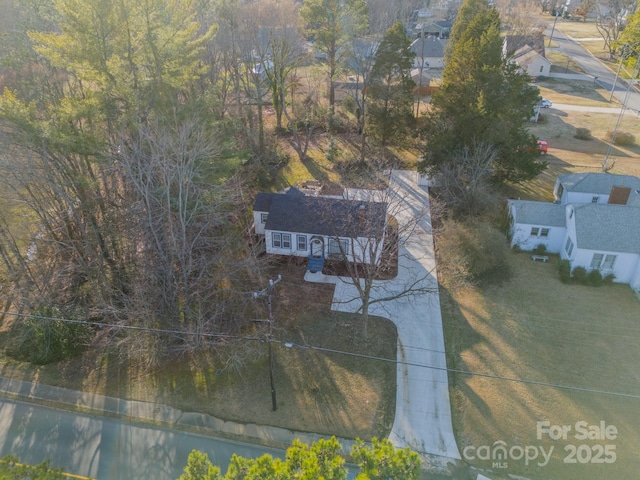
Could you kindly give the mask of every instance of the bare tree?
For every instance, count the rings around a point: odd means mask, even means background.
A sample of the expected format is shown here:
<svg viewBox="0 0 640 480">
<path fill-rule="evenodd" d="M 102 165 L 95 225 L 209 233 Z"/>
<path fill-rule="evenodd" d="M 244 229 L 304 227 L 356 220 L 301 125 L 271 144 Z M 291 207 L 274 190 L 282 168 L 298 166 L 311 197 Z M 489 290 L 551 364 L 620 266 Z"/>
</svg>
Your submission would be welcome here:
<svg viewBox="0 0 640 480">
<path fill-rule="evenodd" d="M 403 179 L 392 177 L 389 187 L 378 190 L 345 190 L 346 215 L 341 216 L 332 211 L 335 233 L 330 240 L 329 256 L 336 259 L 341 281 L 347 285 L 354 296 L 342 300 L 343 309 L 357 304 L 356 311 L 362 314 L 364 337 L 368 335 L 368 318 L 371 307 L 378 304 L 383 308 L 388 302 L 402 298 L 434 292 L 437 288 L 430 271 L 425 270 L 420 262 L 421 256 L 426 254 L 422 241 L 424 234 L 428 232 L 428 207 L 423 198 L 413 198 L 411 194 L 401 193 L 394 182 L 402 183 Z M 347 239 L 344 232 L 351 232 Z"/>
<path fill-rule="evenodd" d="M 497 157 L 497 151 L 495 146 L 487 144 L 481 141 L 476 141 L 471 148 L 465 147 L 456 153 L 452 162 L 447 163 L 440 169 L 434 179 L 437 186 L 438 195 L 455 215 L 472 216 L 491 208 L 495 202 L 495 195 L 492 195 L 490 186 L 493 164 Z"/>
<path fill-rule="evenodd" d="M 624 28 L 626 19 L 626 15 L 630 10 L 631 6 L 627 0 L 607 0 L 598 4 L 595 9 L 596 13 L 596 18 L 595 22 L 598 30 L 604 41 L 604 48 L 608 49 L 611 55 L 615 54 L 617 46 L 617 41 Z"/>
<path fill-rule="evenodd" d="M 134 225 L 138 270 L 138 289 L 147 298 L 137 310 L 145 310 L 153 322 L 164 320 L 163 326 L 192 332 L 215 332 L 235 327 L 228 323 L 233 316 L 228 310 L 229 292 L 220 286 L 227 284 L 230 288 L 243 273 L 246 263 L 231 259 L 238 258 L 241 229 L 232 227 L 233 217 L 239 203 L 240 185 L 216 182 L 216 159 L 219 155 L 218 143 L 205 122 L 196 116 L 180 121 L 173 119 L 163 124 L 155 123 L 140 129 L 137 137 L 125 146 L 119 157 L 122 165 L 122 175 L 131 190 L 130 210 Z"/>
<path fill-rule="evenodd" d="M 532 0 L 496 0 L 495 5 L 500 14 L 501 21 L 504 29 L 508 32 L 508 35 L 520 35 L 528 37 L 533 37 L 541 35 L 546 26 L 545 22 L 540 21 L 536 12 L 536 3 Z"/>
</svg>

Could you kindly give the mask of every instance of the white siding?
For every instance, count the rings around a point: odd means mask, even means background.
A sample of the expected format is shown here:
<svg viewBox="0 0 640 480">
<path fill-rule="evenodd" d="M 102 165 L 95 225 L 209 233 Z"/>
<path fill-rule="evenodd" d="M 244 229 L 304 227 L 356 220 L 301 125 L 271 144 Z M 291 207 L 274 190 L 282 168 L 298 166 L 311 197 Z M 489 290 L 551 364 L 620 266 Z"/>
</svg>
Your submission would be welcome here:
<svg viewBox="0 0 640 480">
<path fill-rule="evenodd" d="M 535 249 L 538 245 L 543 244 L 549 253 L 559 253 L 562 247 L 566 234 L 566 228 L 562 227 L 553 227 L 541 225 L 534 225 L 517 223 L 512 226 L 512 233 L 511 248 L 517 245 L 520 249 L 528 251 Z M 550 229 L 546 237 L 542 236 L 542 229 Z M 537 235 L 531 235 L 533 228 L 538 228 Z"/>
<path fill-rule="evenodd" d="M 310 247 L 311 237 L 322 237 L 324 241 L 324 255 L 328 258 L 329 236 L 323 236 L 265 230 L 266 253 L 302 257 L 308 257 L 310 253 Z M 354 256 L 357 262 L 365 262 L 369 263 L 371 259 L 370 251 L 372 246 L 375 250 L 374 254 L 375 258 L 373 259 L 376 263 L 380 261 L 383 243 L 376 240 L 372 240 L 365 238 L 350 239 L 344 238 L 339 239 L 349 241 L 349 248 L 347 254 L 348 261 L 354 261 Z M 291 236 L 290 248 L 280 247 L 274 247 L 273 242 L 273 233 L 280 234 L 287 234 Z M 307 246 L 306 250 L 298 250 L 297 235 L 305 235 L 307 238 Z"/>
<path fill-rule="evenodd" d="M 591 263 L 594 253 L 609 255 L 616 255 L 616 259 L 614 264 L 613 271 L 607 270 L 600 271 L 604 277 L 612 272 L 615 276 L 614 281 L 620 283 L 631 284 L 638 273 L 638 267 L 640 255 L 628 253 L 608 252 L 597 250 L 579 249 L 574 247 L 574 257 L 571 263 L 572 269 L 579 266 L 584 268 L 588 271 L 592 270 Z"/>
<path fill-rule="evenodd" d="M 265 225 L 262 221 L 262 215 L 267 215 L 267 212 L 260 212 L 254 211 L 253 215 L 254 219 L 254 223 L 255 233 L 258 234 L 265 234 Z"/>
<path fill-rule="evenodd" d="M 582 193 L 583 192 L 567 192 L 562 196 L 567 199 L 561 203 L 587 204 L 590 203 L 608 203 L 609 194 Z M 597 202 L 593 202 L 594 197 L 597 197 Z"/>
</svg>

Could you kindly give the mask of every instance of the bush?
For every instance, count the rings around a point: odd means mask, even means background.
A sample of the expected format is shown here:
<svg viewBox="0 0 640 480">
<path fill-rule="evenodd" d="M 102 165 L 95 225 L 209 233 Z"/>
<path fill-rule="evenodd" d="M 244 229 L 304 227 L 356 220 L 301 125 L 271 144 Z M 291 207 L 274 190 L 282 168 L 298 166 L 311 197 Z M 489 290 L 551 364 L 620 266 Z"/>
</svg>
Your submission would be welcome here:
<svg viewBox="0 0 640 480">
<path fill-rule="evenodd" d="M 635 144 L 635 137 L 633 134 L 626 132 L 617 132 L 614 140 L 614 144 L 620 146 L 631 146 Z M 605 137 L 608 142 L 612 142 L 611 141 L 615 132 L 611 130 L 607 132 Z"/>
<path fill-rule="evenodd" d="M 558 271 L 560 279 L 563 283 L 569 283 L 571 279 L 571 269 L 570 260 L 564 259 L 559 261 L 558 267 Z"/>
<path fill-rule="evenodd" d="M 325 157 L 331 162 L 335 162 L 338 158 L 341 152 L 336 140 L 335 137 L 331 136 L 327 148 L 325 152 Z"/>
<path fill-rule="evenodd" d="M 612 273 L 610 273 L 603 278 L 603 283 L 606 285 L 612 285 L 615 279 L 615 275 Z"/>
<path fill-rule="evenodd" d="M 603 278 L 599 270 L 592 270 L 588 273 L 587 277 L 587 281 L 589 285 L 598 287 L 602 285 L 603 283 Z"/>
<path fill-rule="evenodd" d="M 533 251 L 535 255 L 543 255 L 546 253 L 547 249 L 546 245 L 544 244 L 537 244 Z"/>
<path fill-rule="evenodd" d="M 463 223 L 450 220 L 444 223 L 437 235 L 437 246 L 440 253 L 439 260 L 443 277 L 447 278 L 448 286 L 453 288 L 477 283 L 498 283 L 510 278 L 511 272 L 509 264 L 509 248 L 502 233 L 486 221 L 477 220 L 473 221 L 467 220 Z"/>
<path fill-rule="evenodd" d="M 573 280 L 577 283 L 584 284 L 586 284 L 587 280 L 587 272 L 585 268 L 583 267 L 575 267 L 572 272 L 572 276 Z"/>
<path fill-rule="evenodd" d="M 592 138 L 590 130 L 586 128 L 576 128 L 576 132 L 574 136 L 574 138 L 582 140 L 591 140 Z"/>
<path fill-rule="evenodd" d="M 31 312 L 34 316 L 20 322 L 16 325 L 18 330 L 15 339 L 15 346 L 7 351 L 9 355 L 17 359 L 35 364 L 42 365 L 59 361 L 65 358 L 79 354 L 90 341 L 93 336 L 93 331 L 89 325 L 56 320 L 50 320 L 46 318 L 69 318 L 57 309 L 48 307 L 41 307 Z"/>
</svg>

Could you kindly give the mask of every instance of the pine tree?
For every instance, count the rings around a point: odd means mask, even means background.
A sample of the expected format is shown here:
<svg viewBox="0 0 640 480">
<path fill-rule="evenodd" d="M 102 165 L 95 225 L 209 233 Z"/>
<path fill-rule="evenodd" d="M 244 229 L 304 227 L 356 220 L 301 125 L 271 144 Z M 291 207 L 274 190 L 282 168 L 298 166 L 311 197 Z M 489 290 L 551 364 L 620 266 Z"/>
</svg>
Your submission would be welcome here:
<svg viewBox="0 0 640 480">
<path fill-rule="evenodd" d="M 497 181 L 521 181 L 533 178 L 546 167 L 546 163 L 537 161 L 538 156 L 535 147 L 535 139 L 525 128 L 526 123 L 533 113 L 533 109 L 538 97 L 538 89 L 529 85 L 529 77 L 518 69 L 517 65 L 508 62 L 503 58 L 499 15 L 495 9 L 485 9 L 477 13 L 457 40 L 450 60 L 444 68 L 442 89 L 433 97 L 431 110 L 424 120 L 424 160 L 419 167 L 434 175 L 440 165 L 454 160 L 456 152 L 471 148 L 481 140 L 497 149 L 497 155 L 493 167 L 493 179 Z"/>
<path fill-rule="evenodd" d="M 392 144 L 402 144 L 410 133 L 410 129 L 414 125 L 413 106 L 413 89 L 415 85 L 410 75 L 414 55 L 409 49 L 411 42 L 407 36 L 404 27 L 398 22 L 387 30 L 376 52 L 368 90 L 369 103 L 367 132 L 382 147 L 383 155 L 386 147 Z"/>
</svg>

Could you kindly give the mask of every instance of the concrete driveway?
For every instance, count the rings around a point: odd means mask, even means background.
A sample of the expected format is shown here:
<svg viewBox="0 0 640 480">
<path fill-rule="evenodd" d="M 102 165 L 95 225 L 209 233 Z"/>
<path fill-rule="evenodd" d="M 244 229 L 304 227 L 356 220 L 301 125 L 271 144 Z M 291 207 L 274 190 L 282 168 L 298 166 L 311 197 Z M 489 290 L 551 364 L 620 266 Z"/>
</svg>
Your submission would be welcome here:
<svg viewBox="0 0 640 480">
<path fill-rule="evenodd" d="M 436 269 L 427 187 L 417 185 L 417 172 L 393 170 L 390 181 L 390 194 L 401 233 L 397 278 L 386 281 L 376 281 L 371 299 L 399 296 L 395 299 L 371 305 L 369 313 L 391 319 L 397 327 L 398 337 L 398 349 L 396 411 L 394 423 L 389 438 L 398 447 L 409 446 L 424 457 L 429 463 L 443 465 L 452 460 L 461 458 L 453 433 L 441 313 L 437 286 Z M 328 281 L 336 284 L 332 308 L 339 311 L 356 312 L 361 304 L 355 287 L 350 283 L 350 279 L 328 278 L 320 274 L 308 274 L 305 278 L 311 281 Z M 403 232 L 403 225 L 412 225 L 411 230 Z M 406 294 L 408 289 L 422 293 Z"/>
</svg>

